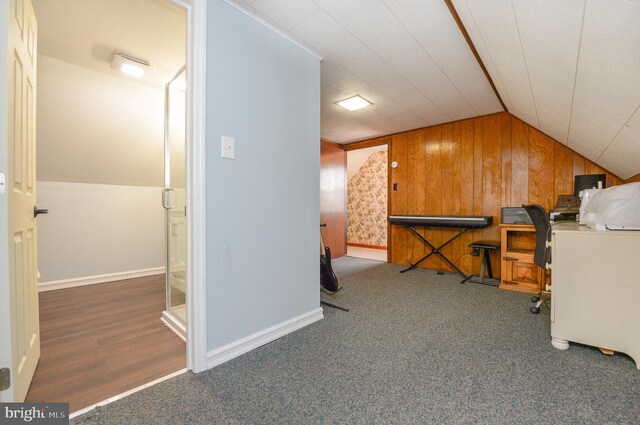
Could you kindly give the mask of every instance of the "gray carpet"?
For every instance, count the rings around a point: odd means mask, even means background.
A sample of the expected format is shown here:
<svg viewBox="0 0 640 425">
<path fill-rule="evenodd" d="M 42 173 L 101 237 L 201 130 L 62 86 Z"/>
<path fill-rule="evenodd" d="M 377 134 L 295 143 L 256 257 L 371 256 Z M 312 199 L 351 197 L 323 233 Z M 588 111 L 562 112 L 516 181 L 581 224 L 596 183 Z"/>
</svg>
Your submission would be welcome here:
<svg viewBox="0 0 640 425">
<path fill-rule="evenodd" d="M 400 275 L 398 266 L 346 257 L 335 261 L 335 269 L 344 290 L 332 297 L 323 295 L 326 299 L 352 308 L 348 313 L 325 307 L 325 319 L 209 371 L 196 375 L 188 373 L 142 391 L 77 418 L 72 422 L 84 424 L 299 424 L 481 423 L 492 424 L 547 423 L 640 423 L 640 372 L 630 358 L 624 355 L 604 356 L 597 349 L 573 344 L 568 351 L 561 352 L 551 347 L 549 309 L 544 309 L 539 316 L 529 314 L 530 296 L 472 284 L 460 285 L 455 275 L 436 276 L 435 272 L 419 269 Z"/>
</svg>

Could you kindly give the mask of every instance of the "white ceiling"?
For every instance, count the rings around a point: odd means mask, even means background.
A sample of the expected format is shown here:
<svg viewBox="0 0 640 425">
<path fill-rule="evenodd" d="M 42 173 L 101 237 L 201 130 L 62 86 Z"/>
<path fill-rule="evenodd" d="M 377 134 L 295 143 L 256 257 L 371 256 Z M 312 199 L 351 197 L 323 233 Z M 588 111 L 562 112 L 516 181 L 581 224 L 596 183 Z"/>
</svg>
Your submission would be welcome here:
<svg viewBox="0 0 640 425">
<path fill-rule="evenodd" d="M 241 6 L 319 53 L 324 59 L 322 63 L 322 114 L 321 131 L 322 137 L 339 143 L 346 143 L 435 124 L 502 111 L 501 106 L 444 2 L 439 0 L 236 0 Z M 357 94 L 372 102 L 374 106 L 349 113 L 334 103 Z"/>
<path fill-rule="evenodd" d="M 640 172 L 640 1 L 636 0 L 453 0 L 455 7 L 501 96 L 510 112 L 603 167 L 626 179 Z"/>
<path fill-rule="evenodd" d="M 108 67 L 115 53 L 123 53 L 148 61 L 152 67 L 149 78 L 141 82 L 158 87 L 163 85 L 185 64 L 186 14 L 184 10 L 171 4 L 165 0 L 33 0 L 38 26 L 38 49 L 40 53 L 80 66 L 98 71 L 121 75 Z"/>
<path fill-rule="evenodd" d="M 452 0 L 502 98 L 510 112 L 603 167 L 625 178 L 640 173 L 640 0 Z M 236 0 L 239 5 L 322 55 L 322 137 L 342 144 L 406 130 L 501 111 L 501 107 L 443 0 Z M 185 12 L 163 0 L 33 0 L 39 24 L 39 50 L 43 54 L 95 70 L 114 73 L 108 66 L 116 51 L 148 60 L 155 69 L 146 83 L 157 86 L 167 81 L 184 62 L 185 38 Z M 374 105 L 356 112 L 345 111 L 334 103 L 358 93 Z"/>
</svg>

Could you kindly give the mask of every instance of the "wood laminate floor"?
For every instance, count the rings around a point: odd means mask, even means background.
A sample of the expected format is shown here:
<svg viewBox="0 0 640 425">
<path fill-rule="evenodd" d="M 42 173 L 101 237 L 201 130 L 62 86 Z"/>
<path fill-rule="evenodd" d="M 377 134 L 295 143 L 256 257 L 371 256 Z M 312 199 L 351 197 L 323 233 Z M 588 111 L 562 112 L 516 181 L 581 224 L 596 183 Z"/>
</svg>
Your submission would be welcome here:
<svg viewBox="0 0 640 425">
<path fill-rule="evenodd" d="M 184 342 L 161 323 L 160 318 L 165 306 L 165 293 L 164 274 L 147 277 L 40 293 L 40 314 L 41 356 L 26 401 L 33 402 L 69 402 L 71 413 L 184 368 L 186 364 L 186 347 Z"/>
</svg>

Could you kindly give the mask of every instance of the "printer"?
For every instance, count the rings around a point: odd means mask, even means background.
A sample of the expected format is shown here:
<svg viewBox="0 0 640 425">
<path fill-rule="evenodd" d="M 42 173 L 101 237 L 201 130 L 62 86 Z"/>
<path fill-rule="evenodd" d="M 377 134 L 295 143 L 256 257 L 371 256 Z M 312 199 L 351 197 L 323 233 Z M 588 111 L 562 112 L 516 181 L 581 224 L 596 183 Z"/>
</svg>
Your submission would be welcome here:
<svg viewBox="0 0 640 425">
<path fill-rule="evenodd" d="M 557 221 L 566 220 L 577 221 L 577 217 L 580 212 L 580 200 L 578 196 L 572 195 L 559 195 L 556 205 L 550 210 L 549 217 L 551 221 Z"/>
<path fill-rule="evenodd" d="M 606 187 L 606 174 L 590 174 L 588 175 L 576 175 L 574 178 L 574 191 L 573 195 L 559 195 L 556 205 L 550 210 L 549 217 L 551 221 L 579 221 L 580 213 L 581 199 L 580 195 L 584 190 L 597 188 L 602 189 Z"/>
</svg>

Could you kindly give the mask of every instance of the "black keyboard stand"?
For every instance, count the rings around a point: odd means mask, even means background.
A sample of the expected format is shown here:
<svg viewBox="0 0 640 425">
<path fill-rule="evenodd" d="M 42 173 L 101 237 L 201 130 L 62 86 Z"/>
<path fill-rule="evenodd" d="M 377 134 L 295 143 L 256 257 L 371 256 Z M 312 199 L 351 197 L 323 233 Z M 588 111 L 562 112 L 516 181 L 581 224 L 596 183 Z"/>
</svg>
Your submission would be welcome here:
<svg viewBox="0 0 640 425">
<path fill-rule="evenodd" d="M 458 233 L 454 236 L 438 247 L 436 247 L 432 244 L 424 237 L 420 233 L 416 231 L 415 227 L 411 225 L 405 225 L 404 227 L 411 231 L 414 235 L 420 239 L 423 243 L 431 249 L 431 252 L 425 256 L 415 263 L 410 265 L 408 268 L 401 270 L 401 273 L 414 269 L 421 263 L 436 253 L 438 255 L 445 261 L 465 279 L 468 279 L 468 276 L 444 255 L 441 251 L 443 248 L 462 235 L 467 232 L 471 228 L 464 228 Z"/>
<path fill-rule="evenodd" d="M 335 304 L 330 302 L 324 301 L 321 297 L 320 302 L 320 304 L 347 312 L 349 312 L 349 308 L 346 308 Z M 341 290 L 342 290 L 342 287 L 340 287 L 335 291 L 329 291 L 323 288 L 321 288 L 321 295 L 323 291 L 324 292 L 330 295 L 334 295 Z"/>
<path fill-rule="evenodd" d="M 335 304 L 321 300 L 321 302 L 320 300 L 321 305 L 326 305 L 326 306 L 341 310 L 347 312 L 349 312 L 349 309 L 344 307 L 339 306 Z"/>
</svg>

